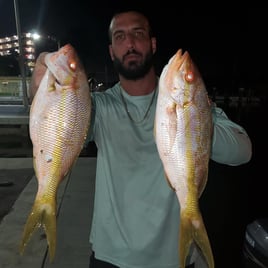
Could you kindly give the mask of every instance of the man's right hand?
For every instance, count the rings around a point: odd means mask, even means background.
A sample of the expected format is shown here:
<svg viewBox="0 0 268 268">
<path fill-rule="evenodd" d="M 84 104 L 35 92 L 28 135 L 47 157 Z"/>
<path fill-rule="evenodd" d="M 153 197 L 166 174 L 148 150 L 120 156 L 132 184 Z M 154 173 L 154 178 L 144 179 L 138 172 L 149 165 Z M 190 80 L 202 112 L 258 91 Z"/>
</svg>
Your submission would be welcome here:
<svg viewBox="0 0 268 268">
<path fill-rule="evenodd" d="M 32 101 L 38 89 L 40 83 L 47 69 L 47 67 L 45 63 L 45 56 L 49 53 L 47 52 L 43 52 L 41 53 L 40 53 L 36 61 L 35 66 L 33 71 L 32 76 L 30 83 L 29 90 L 29 102 L 32 103 Z"/>
</svg>

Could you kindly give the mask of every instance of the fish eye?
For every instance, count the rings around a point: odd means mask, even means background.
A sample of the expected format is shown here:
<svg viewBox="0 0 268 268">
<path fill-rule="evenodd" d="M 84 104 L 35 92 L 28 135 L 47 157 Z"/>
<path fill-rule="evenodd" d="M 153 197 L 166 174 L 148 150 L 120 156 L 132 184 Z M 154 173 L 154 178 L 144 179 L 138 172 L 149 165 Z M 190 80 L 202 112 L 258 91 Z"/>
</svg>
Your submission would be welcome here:
<svg viewBox="0 0 268 268">
<path fill-rule="evenodd" d="M 194 73 L 191 71 L 190 71 L 186 73 L 185 76 L 185 80 L 188 82 L 192 82 L 194 79 Z"/>
<path fill-rule="evenodd" d="M 76 68 L 76 61 L 75 63 L 74 61 L 70 63 L 69 66 L 74 72 Z"/>
</svg>

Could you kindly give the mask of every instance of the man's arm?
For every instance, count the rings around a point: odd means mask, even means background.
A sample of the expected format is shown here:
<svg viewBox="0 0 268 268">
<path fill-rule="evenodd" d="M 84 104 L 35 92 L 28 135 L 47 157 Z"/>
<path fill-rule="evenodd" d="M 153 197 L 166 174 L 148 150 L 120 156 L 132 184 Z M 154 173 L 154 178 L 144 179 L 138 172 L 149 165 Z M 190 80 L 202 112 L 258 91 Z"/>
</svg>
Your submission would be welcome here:
<svg viewBox="0 0 268 268">
<path fill-rule="evenodd" d="M 251 141 L 248 135 L 244 129 L 239 125 L 231 121 L 224 112 L 221 108 L 214 106 L 212 109 L 214 128 L 213 138 L 212 145 L 211 159 L 218 163 L 235 166 L 243 164 L 249 162 L 252 156 L 252 146 Z"/>
</svg>

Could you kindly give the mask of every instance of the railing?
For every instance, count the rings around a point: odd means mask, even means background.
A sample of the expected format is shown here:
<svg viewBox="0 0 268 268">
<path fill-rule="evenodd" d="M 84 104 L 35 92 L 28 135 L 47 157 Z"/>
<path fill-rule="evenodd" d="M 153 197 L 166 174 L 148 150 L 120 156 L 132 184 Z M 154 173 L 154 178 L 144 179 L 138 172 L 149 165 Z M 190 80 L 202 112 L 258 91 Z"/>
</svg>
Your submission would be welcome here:
<svg viewBox="0 0 268 268">
<path fill-rule="evenodd" d="M 22 77 L 0 77 L 0 102 L 2 103 L 6 103 L 10 104 L 14 103 L 18 104 L 23 102 L 23 88 Z M 29 92 L 28 92 L 30 80 L 30 77 L 26 79 L 27 89 L 27 94 L 29 97 Z"/>
<path fill-rule="evenodd" d="M 22 77 L 0 77 L 0 125 L 28 125 L 29 121 L 29 107 L 25 107 L 23 100 L 23 84 Z M 29 96 L 28 88 L 29 89 L 30 78 L 26 78 L 27 90 L 27 95 Z"/>
<path fill-rule="evenodd" d="M 23 104 L 23 84 L 22 77 L 0 77 L 0 125 L 10 125 L 14 124 L 19 125 L 27 125 L 29 121 L 29 107 L 25 107 Z M 231 107 L 236 107 L 240 108 L 244 106 L 253 106 L 261 104 L 262 99 L 251 94 L 245 94 L 244 90 L 239 89 L 237 96 L 217 95 L 216 90 L 212 90 L 211 99 L 220 105 Z M 101 90 L 99 91 L 106 90 L 102 83 L 93 88 L 91 83 L 91 91 Z M 27 90 L 27 96 L 29 96 L 29 89 L 30 77 L 26 78 Z"/>
</svg>

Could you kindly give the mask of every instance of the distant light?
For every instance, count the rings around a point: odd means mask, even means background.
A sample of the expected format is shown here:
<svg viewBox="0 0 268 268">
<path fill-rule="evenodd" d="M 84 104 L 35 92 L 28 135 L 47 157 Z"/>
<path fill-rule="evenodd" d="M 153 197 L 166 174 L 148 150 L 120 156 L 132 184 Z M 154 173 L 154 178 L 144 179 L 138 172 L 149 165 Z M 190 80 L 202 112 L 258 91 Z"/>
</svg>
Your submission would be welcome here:
<svg viewBox="0 0 268 268">
<path fill-rule="evenodd" d="M 36 40 L 40 39 L 41 36 L 37 33 L 33 33 L 32 36 L 34 40 Z"/>
</svg>

